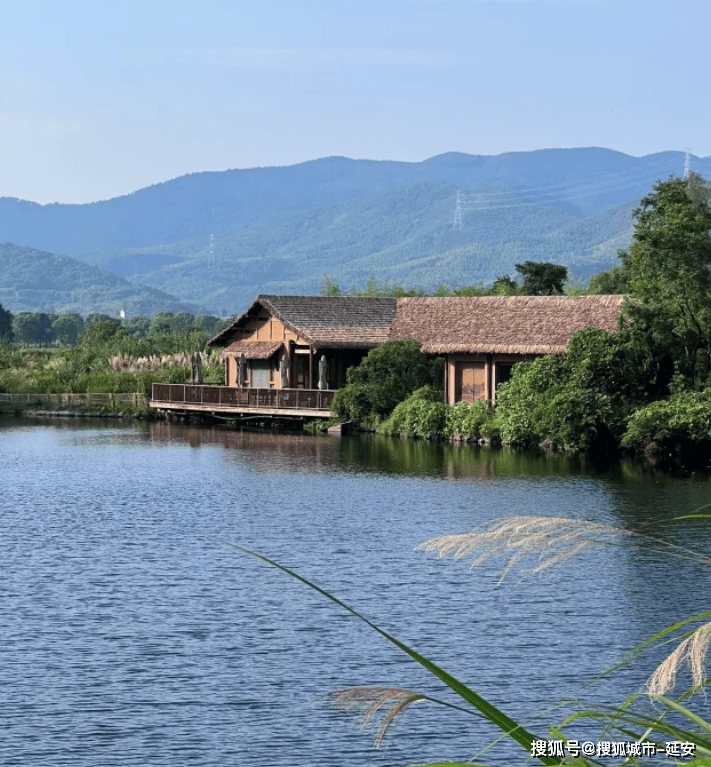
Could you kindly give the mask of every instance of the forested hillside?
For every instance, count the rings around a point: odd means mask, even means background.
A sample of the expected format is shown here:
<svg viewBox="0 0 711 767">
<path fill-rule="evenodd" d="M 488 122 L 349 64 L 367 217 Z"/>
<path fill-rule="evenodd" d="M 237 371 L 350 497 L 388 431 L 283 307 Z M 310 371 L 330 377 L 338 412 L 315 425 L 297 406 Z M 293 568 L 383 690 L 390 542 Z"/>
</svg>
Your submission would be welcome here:
<svg viewBox="0 0 711 767">
<path fill-rule="evenodd" d="M 465 210 L 461 228 L 453 228 L 452 213 L 456 190 L 448 185 L 426 184 L 369 195 L 337 206 L 326 206 L 305 216 L 300 215 L 269 224 L 258 224 L 206 241 L 202 239 L 128 252 L 119 258 L 114 252 L 104 265 L 128 276 L 133 265 L 144 257 L 169 259 L 170 263 L 130 278 L 137 283 L 151 285 L 188 301 L 200 300 L 220 312 L 236 299 L 240 307 L 260 293 L 316 293 L 325 274 L 344 287 L 363 286 L 371 274 L 380 282 L 388 281 L 431 289 L 443 281 L 453 286 L 492 281 L 499 275 L 515 273 L 515 263 L 524 260 L 552 261 L 569 265 L 574 276 L 581 279 L 616 262 L 616 250 L 630 242 L 633 203 L 584 219 L 554 208 L 530 205 L 490 211 Z"/>
<path fill-rule="evenodd" d="M 72 312 L 87 314 L 94 312 L 105 312 L 117 317 L 121 310 L 131 314 L 153 314 L 156 310 L 179 311 L 195 311 L 192 306 L 156 289 L 133 285 L 123 278 L 74 258 L 18 246 L 8 243 L 0 243 L 0 304 L 11 311 L 43 311 L 55 313 Z"/>
<path fill-rule="evenodd" d="M 503 154 L 492 158 L 450 153 L 418 163 L 384 162 L 328 158 L 294 166 L 193 174 L 111 200 L 85 205 L 42 205 L 0 198 L 0 241 L 75 257 L 129 281 L 137 292 L 153 289 L 154 310 L 178 310 L 171 296 L 199 310 L 229 315 L 261 293 L 309 293 L 317 291 L 325 274 L 345 288 L 362 287 L 371 274 L 377 279 L 430 290 L 443 281 L 453 287 L 492 280 L 501 275 L 513 273 L 515 263 L 530 260 L 557 262 L 569 267 L 574 278 L 583 280 L 616 262 L 616 250 L 629 244 L 632 234 L 632 210 L 656 180 L 683 173 L 684 155 L 674 151 L 636 158 L 609 150 L 592 148 Z M 30 268 L 4 275 L 2 301 L 20 310 L 61 300 L 42 281 L 48 272 L 37 264 L 33 283 Z M 80 309 L 110 311 L 97 292 L 92 298 L 87 272 L 74 297 L 95 302 Z M 711 175 L 711 161 L 695 158 L 693 164 L 702 174 Z M 114 290 L 128 290 L 124 282 L 114 284 Z M 156 290 L 171 294 L 158 302 Z M 460 216 L 454 224 L 458 197 Z M 145 302 L 138 311 L 152 311 Z M 44 299 L 30 291 L 45 291 Z"/>
</svg>

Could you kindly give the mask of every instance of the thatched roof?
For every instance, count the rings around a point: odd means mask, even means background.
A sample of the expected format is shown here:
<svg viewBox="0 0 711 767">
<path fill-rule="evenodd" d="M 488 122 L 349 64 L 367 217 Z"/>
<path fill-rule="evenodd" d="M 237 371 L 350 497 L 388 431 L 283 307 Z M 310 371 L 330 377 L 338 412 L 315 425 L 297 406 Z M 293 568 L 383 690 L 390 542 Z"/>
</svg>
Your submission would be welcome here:
<svg viewBox="0 0 711 767">
<path fill-rule="evenodd" d="M 232 342 L 236 333 L 248 318 L 256 316 L 265 310 L 282 321 L 306 342 L 322 348 L 371 348 L 390 340 L 412 337 L 421 342 L 423 352 L 432 354 L 461 353 L 546 354 L 564 352 L 572 334 L 586 327 L 615 331 L 623 296 L 551 296 L 424 297 L 396 298 L 298 296 L 265 296 L 259 297 L 244 314 L 209 342 L 210 346 L 228 346 L 223 354 L 243 353 L 251 359 L 266 359 L 276 352 L 282 342 Z"/>
<path fill-rule="evenodd" d="M 224 349 L 221 355 L 222 361 L 227 357 L 238 357 L 243 353 L 246 359 L 268 359 L 284 345 L 281 341 L 253 342 L 255 341 L 239 341 L 231 344 Z"/>
<path fill-rule="evenodd" d="M 390 336 L 390 340 L 411 337 L 421 342 L 423 352 L 435 354 L 452 353 L 486 353 L 541 354 L 564 353 L 571 335 L 587 327 L 600 328 L 611 332 L 615 330 L 623 296 L 597 296 L 574 297 L 552 296 L 426 297 L 400 298 L 397 302 L 397 309 Z"/>
<path fill-rule="evenodd" d="M 258 297 L 254 304 L 234 322 L 209 342 L 208 346 L 220 346 L 228 343 L 247 318 L 259 313 L 260 309 L 264 308 L 307 342 L 319 347 L 342 348 L 372 348 L 387 341 L 395 314 L 396 298 L 301 296 L 283 296 L 265 295 Z"/>
</svg>

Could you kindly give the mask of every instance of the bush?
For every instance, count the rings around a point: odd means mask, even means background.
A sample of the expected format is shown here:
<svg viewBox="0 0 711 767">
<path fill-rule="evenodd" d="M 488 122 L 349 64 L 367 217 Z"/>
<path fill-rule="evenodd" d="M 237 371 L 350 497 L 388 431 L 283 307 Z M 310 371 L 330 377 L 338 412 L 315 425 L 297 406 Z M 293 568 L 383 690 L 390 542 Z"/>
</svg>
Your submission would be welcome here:
<svg viewBox="0 0 711 767">
<path fill-rule="evenodd" d="M 623 334 L 612 334 L 596 329 L 586 329 L 572 336 L 565 356 L 545 356 L 528 363 L 515 365 L 511 381 L 500 387 L 497 393 L 497 423 L 500 427 L 502 439 L 511 445 L 530 446 L 543 443 L 575 450 L 587 450 L 597 446 L 607 449 L 612 445 L 618 445 L 625 431 L 628 418 L 636 408 L 648 400 L 649 395 L 643 373 L 644 367 L 639 358 L 640 354 Z"/>
<path fill-rule="evenodd" d="M 448 409 L 446 417 L 446 432 L 449 437 L 463 441 L 476 440 L 483 438 L 490 438 L 488 434 L 497 433 L 492 427 L 496 412 L 489 402 L 477 401 L 470 404 L 462 400 Z"/>
<path fill-rule="evenodd" d="M 350 420 L 363 427 L 374 430 L 392 413 L 396 406 L 416 390 L 428 385 L 441 389 L 443 359 L 429 359 L 421 352 L 419 343 L 411 338 L 387 343 L 370 351 L 358 366 L 348 370 L 346 386 L 339 390 L 334 398 L 332 410 L 341 420 Z"/>
<path fill-rule="evenodd" d="M 396 406 L 390 417 L 378 427 L 378 432 L 382 434 L 391 435 L 414 436 L 429 439 L 435 439 L 443 435 L 446 429 L 446 419 L 448 408 L 443 401 L 441 392 L 434 386 L 428 385 L 418 389 L 407 399 Z"/>
<path fill-rule="evenodd" d="M 702 447 L 707 448 L 711 445 L 711 390 L 707 389 L 701 392 L 679 392 L 665 400 L 654 402 L 639 409 L 631 417 L 621 444 L 627 447 L 639 447 L 678 452 L 685 449 Z"/>
<path fill-rule="evenodd" d="M 497 391 L 497 416 L 503 441 L 514 446 L 529 446 L 538 444 L 551 435 L 554 430 L 554 414 L 551 408 L 552 394 L 560 389 L 560 380 L 566 376 L 564 361 L 561 357 L 545 356 L 528 363 L 520 363 L 514 367 L 512 377 L 509 382 L 501 385 Z"/>
</svg>

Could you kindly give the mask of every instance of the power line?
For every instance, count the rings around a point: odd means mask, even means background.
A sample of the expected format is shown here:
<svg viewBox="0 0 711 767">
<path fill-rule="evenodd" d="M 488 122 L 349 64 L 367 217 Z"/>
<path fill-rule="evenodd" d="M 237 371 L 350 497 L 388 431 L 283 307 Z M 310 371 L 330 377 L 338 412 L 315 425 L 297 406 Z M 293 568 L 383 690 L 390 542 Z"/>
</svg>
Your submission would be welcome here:
<svg viewBox="0 0 711 767">
<path fill-rule="evenodd" d="M 648 182 L 650 176 L 673 171 L 673 166 L 670 159 L 652 162 L 623 173 L 599 174 L 577 182 L 537 187 L 512 191 L 478 192 L 465 195 L 458 191 L 455 211 L 454 228 L 461 227 L 461 210 L 493 210 L 520 207 L 536 204 L 552 203 L 564 198 L 580 199 L 630 188 Z"/>
</svg>

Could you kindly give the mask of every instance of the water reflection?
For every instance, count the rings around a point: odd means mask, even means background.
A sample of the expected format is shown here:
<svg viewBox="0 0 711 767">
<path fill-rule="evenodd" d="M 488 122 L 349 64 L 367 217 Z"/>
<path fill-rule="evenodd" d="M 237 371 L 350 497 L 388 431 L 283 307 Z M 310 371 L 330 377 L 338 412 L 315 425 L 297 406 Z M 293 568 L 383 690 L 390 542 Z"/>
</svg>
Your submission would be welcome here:
<svg viewBox="0 0 711 767">
<path fill-rule="evenodd" d="M 600 471 L 600 466 L 584 456 L 447 443 L 391 438 L 371 435 L 339 437 L 238 430 L 222 427 L 197 427 L 181 424 L 160 422 L 149 425 L 151 437 L 156 443 L 183 443 L 195 448 L 203 446 L 219 446 L 255 456 L 262 454 L 299 459 L 289 462 L 291 470 L 300 464 L 308 470 L 363 471 L 400 475 L 440 477 L 446 479 L 494 479 L 531 477 L 590 476 L 621 477 L 623 470 L 619 463 Z M 272 460 L 272 470 L 280 470 L 281 460 Z M 625 470 L 628 474 L 635 470 L 628 466 Z"/>
</svg>

